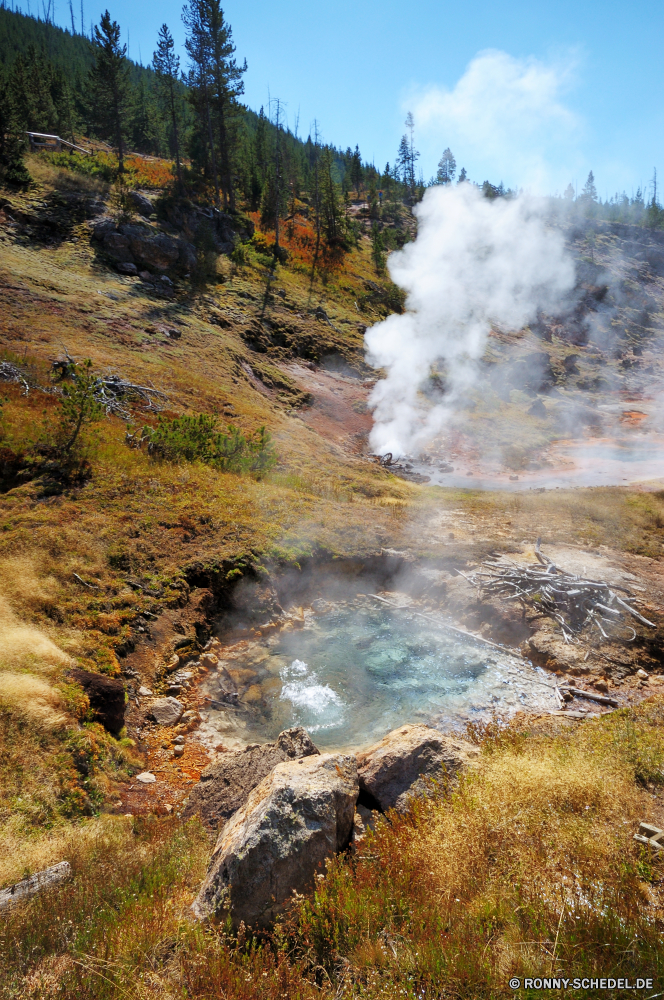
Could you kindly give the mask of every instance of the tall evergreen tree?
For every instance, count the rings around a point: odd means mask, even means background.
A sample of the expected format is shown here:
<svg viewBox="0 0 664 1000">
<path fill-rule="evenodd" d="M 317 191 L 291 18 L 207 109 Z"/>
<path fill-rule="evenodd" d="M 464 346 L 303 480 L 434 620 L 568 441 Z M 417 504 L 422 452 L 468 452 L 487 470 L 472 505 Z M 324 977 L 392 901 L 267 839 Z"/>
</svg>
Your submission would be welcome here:
<svg viewBox="0 0 664 1000">
<path fill-rule="evenodd" d="M 235 206 L 235 194 L 233 176 L 238 134 L 238 119 L 241 109 L 238 98 L 243 92 L 242 76 L 246 70 L 246 62 L 240 67 L 234 57 L 235 47 L 232 41 L 232 31 L 226 20 L 219 0 L 193 0 L 184 8 L 183 19 L 189 33 L 185 44 L 192 64 L 189 83 L 198 93 L 194 100 L 194 106 L 200 105 L 205 115 L 216 189 L 221 188 L 225 208 L 233 210 Z"/>
<path fill-rule="evenodd" d="M 174 50 L 174 41 L 168 26 L 164 22 L 159 32 L 157 49 L 153 55 L 153 65 L 157 78 L 160 96 L 164 110 L 170 122 L 172 142 L 176 160 L 176 169 L 179 188 L 182 192 L 182 176 L 180 154 L 180 126 L 181 116 L 179 104 L 178 84 L 180 61 Z"/>
<path fill-rule="evenodd" d="M 126 45 L 120 45 L 120 25 L 112 20 L 107 9 L 102 17 L 99 25 L 94 27 L 94 36 L 95 62 L 90 75 L 90 81 L 95 100 L 99 124 L 103 133 L 114 140 L 118 150 L 119 172 L 123 173 L 125 152 L 124 137 L 129 88 L 128 63 L 126 57 Z"/>
<path fill-rule="evenodd" d="M 354 153 L 353 152 L 350 168 L 350 178 L 353 185 L 355 187 L 358 199 L 360 195 L 360 188 L 363 178 L 363 173 L 361 157 L 358 145 L 356 145 Z"/>
<path fill-rule="evenodd" d="M 416 160 L 420 157 L 420 153 L 415 149 L 414 142 L 414 119 L 412 112 L 408 111 L 405 123 L 408 133 L 408 185 L 410 189 L 411 200 L 414 201 L 416 184 L 415 173 L 415 166 Z"/>
<path fill-rule="evenodd" d="M 589 173 L 587 180 L 582 192 L 582 199 L 587 202 L 597 202 L 597 192 L 594 180 L 594 176 L 592 170 Z"/>
<path fill-rule="evenodd" d="M 436 179 L 438 184 L 450 184 L 454 178 L 456 171 L 456 161 L 451 151 L 448 147 L 444 152 L 438 164 L 437 176 Z"/>
</svg>

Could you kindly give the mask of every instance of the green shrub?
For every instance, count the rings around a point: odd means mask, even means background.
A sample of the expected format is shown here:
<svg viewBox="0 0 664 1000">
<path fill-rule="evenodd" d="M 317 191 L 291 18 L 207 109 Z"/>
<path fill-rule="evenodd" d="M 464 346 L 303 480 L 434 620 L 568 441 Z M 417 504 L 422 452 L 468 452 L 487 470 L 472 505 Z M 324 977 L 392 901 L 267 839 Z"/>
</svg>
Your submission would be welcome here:
<svg viewBox="0 0 664 1000">
<path fill-rule="evenodd" d="M 239 428 L 229 425 L 226 433 L 218 429 L 216 416 L 201 414 L 191 416 L 185 415 L 168 420 L 161 418 L 156 428 L 143 428 L 142 442 L 147 443 L 148 453 L 154 457 L 173 462 L 182 460 L 203 462 L 221 470 L 239 473 L 248 472 L 262 474 L 274 466 L 277 459 L 269 432 L 262 426 L 252 434 L 245 436 Z"/>
</svg>

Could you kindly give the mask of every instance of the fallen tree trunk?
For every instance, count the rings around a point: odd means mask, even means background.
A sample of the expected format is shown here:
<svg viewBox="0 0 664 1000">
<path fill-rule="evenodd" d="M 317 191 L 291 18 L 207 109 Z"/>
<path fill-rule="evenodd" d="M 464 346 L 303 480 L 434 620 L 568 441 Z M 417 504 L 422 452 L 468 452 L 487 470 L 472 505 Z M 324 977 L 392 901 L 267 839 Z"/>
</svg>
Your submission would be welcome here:
<svg viewBox="0 0 664 1000">
<path fill-rule="evenodd" d="M 46 889 L 57 885 L 71 876 L 71 867 L 69 862 L 64 861 L 39 872 L 4 889 L 0 890 L 0 909 L 19 901 L 30 897 Z"/>
</svg>

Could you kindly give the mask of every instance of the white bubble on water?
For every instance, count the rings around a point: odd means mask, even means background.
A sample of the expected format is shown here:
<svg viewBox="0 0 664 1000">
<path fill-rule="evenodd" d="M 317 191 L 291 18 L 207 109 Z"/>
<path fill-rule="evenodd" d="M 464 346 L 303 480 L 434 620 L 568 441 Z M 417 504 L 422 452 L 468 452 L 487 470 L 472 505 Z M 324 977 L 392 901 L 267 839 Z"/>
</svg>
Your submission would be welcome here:
<svg viewBox="0 0 664 1000">
<path fill-rule="evenodd" d="M 280 696 L 280 701 L 289 701 L 298 717 L 297 721 L 307 724 L 311 733 L 321 728 L 338 725 L 340 721 L 340 712 L 345 706 L 339 695 L 327 684 L 321 684 L 315 672 L 306 677 L 309 667 L 304 661 L 296 659 L 288 666 L 283 668 L 280 674 L 283 684 Z M 311 719 L 319 720 L 317 725 L 311 725 Z M 327 713 L 328 719 L 324 718 Z"/>
</svg>

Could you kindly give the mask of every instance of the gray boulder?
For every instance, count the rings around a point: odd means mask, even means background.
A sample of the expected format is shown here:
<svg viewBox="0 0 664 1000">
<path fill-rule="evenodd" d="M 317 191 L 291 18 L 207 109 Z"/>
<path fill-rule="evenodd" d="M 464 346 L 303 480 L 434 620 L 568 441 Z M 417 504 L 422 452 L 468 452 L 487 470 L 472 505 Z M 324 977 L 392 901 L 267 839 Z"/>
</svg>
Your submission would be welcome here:
<svg viewBox="0 0 664 1000">
<path fill-rule="evenodd" d="M 184 712 L 184 706 L 174 697 L 169 696 L 157 699 L 150 704 L 148 714 L 157 724 L 165 726 L 172 726 L 178 723 Z"/>
<path fill-rule="evenodd" d="M 153 213 L 154 208 L 150 200 L 144 195 L 137 191 L 130 191 L 128 197 L 134 208 L 141 215 L 147 218 Z"/>
<path fill-rule="evenodd" d="M 434 729 L 423 725 L 406 725 L 389 733 L 378 743 L 357 755 L 359 781 L 362 799 L 365 805 L 377 806 L 383 811 L 393 808 L 402 812 L 407 810 L 410 798 L 426 792 L 427 786 L 426 778 L 440 779 L 449 776 L 468 766 L 479 753 L 479 749 L 466 741 L 445 735 Z"/>
<path fill-rule="evenodd" d="M 241 751 L 227 752 L 203 770 L 199 781 L 194 787 L 187 801 L 184 811 L 185 818 L 197 814 L 205 825 L 215 833 L 245 803 L 250 793 L 272 770 L 276 765 L 287 760 L 319 755 L 319 751 L 301 726 L 281 732 L 276 742 L 255 746 L 250 746 Z"/>
<path fill-rule="evenodd" d="M 229 913 L 236 927 L 241 921 L 253 927 L 266 927 L 283 911 L 294 891 L 303 893 L 312 888 L 315 874 L 323 871 L 325 860 L 349 845 L 358 791 L 356 762 L 354 756 L 341 754 L 323 754 L 278 764 L 251 792 L 246 802 L 224 826 L 218 838 L 207 875 L 192 908 L 198 920 L 213 915 L 221 917 Z"/>
<path fill-rule="evenodd" d="M 151 229 L 143 224 L 127 224 L 120 227 L 120 232 L 128 241 L 133 256 L 136 261 L 159 271 L 165 271 L 177 264 L 180 254 L 180 247 L 178 241 L 162 233 Z M 105 246 L 109 239 L 105 238 Z"/>
</svg>

